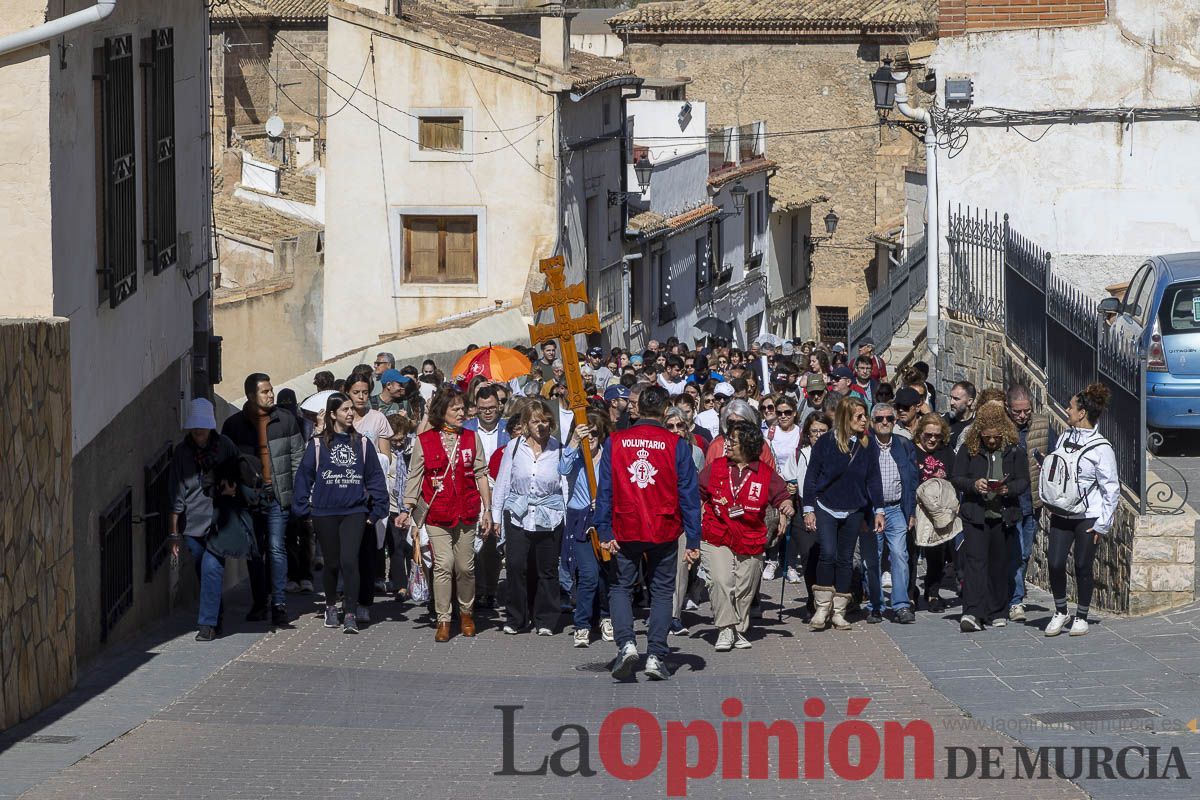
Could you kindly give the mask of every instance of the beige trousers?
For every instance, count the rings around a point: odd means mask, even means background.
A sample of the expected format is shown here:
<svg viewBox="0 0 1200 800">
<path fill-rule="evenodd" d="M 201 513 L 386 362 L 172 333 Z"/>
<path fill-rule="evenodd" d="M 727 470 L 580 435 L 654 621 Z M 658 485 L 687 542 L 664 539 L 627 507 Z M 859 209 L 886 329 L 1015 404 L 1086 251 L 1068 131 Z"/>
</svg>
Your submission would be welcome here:
<svg viewBox="0 0 1200 800">
<path fill-rule="evenodd" d="M 707 581 L 714 618 L 714 623 L 719 629 L 734 625 L 739 632 L 745 633 L 749 625 L 749 614 L 754 592 L 763 568 L 764 560 L 763 555 L 746 556 L 733 553 L 728 547 L 701 542 L 701 559 L 707 574 Z"/>
<path fill-rule="evenodd" d="M 672 615 L 673 619 L 680 619 L 687 591 L 689 567 L 685 557 L 686 549 L 686 534 L 681 534 L 678 540 L 676 578 L 673 596 Z"/>
<path fill-rule="evenodd" d="M 461 525 L 448 529 L 428 525 L 427 530 L 433 554 L 433 579 L 432 584 L 436 614 L 438 623 L 451 621 L 452 581 L 456 573 L 457 596 L 460 614 L 472 614 L 475 597 L 474 547 L 475 526 Z"/>
</svg>

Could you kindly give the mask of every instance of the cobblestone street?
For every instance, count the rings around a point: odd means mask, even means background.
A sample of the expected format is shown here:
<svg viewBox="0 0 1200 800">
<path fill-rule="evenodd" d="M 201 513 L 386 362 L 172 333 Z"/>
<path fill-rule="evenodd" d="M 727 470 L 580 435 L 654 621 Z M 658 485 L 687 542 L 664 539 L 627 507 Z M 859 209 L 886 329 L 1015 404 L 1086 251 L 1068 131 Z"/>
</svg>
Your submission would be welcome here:
<svg viewBox="0 0 1200 800">
<path fill-rule="evenodd" d="M 293 629 L 267 633 L 247 628 L 210 645 L 194 644 L 182 618 L 175 619 L 174 637 L 138 659 L 105 667 L 125 672 L 93 686 L 90 673 L 67 700 L 0 739 L 0 797 L 47 798 L 149 798 L 640 797 L 666 796 L 666 760 L 640 783 L 609 777 L 596 753 L 602 718 L 623 705 L 645 708 L 660 720 L 723 720 L 719 703 L 729 696 L 744 701 L 744 721 L 805 720 L 804 700 L 814 696 L 826 701 L 826 737 L 844 716 L 848 697 L 871 698 L 861 717 L 881 732 L 885 721 L 927 720 L 936 736 L 934 780 L 906 781 L 884 781 L 882 765 L 867 781 L 836 778 L 827 766 L 823 782 L 779 780 L 773 755 L 770 780 L 708 778 L 688 783 L 690 797 L 1011 797 L 1066 798 L 1135 796 L 1196 797 L 1192 781 L 1090 781 L 1085 790 L 1067 780 L 947 780 L 946 747 L 1005 747 L 1003 762 L 1011 775 L 1017 736 L 1032 745 L 1122 745 L 1111 735 L 1078 731 L 1041 734 L 1028 714 L 1099 707 L 1146 708 L 1166 719 L 1185 713 L 1195 687 L 1196 611 L 1143 620 L 1102 620 L 1086 640 L 1045 640 L 1036 627 L 992 630 L 967 639 L 948 620 L 922 613 L 916 626 L 856 624 L 856 632 L 812 634 L 792 615 L 779 622 L 771 601 L 752 650 L 715 653 L 712 630 L 692 616 L 692 635 L 672 638 L 677 673 L 668 683 L 615 683 L 604 669 L 614 650 L 604 642 L 573 650 L 566 635 L 509 637 L 490 624 L 474 641 L 459 637 L 436 646 L 430 629 L 392 601 L 376 605 L 378 621 L 357 638 L 323 628 L 311 604 L 294 599 L 292 612 L 304 612 Z M 555 727 L 572 722 L 589 730 L 592 777 L 495 776 L 502 769 L 503 727 L 498 705 L 521 705 L 515 719 L 514 764 L 527 771 L 564 745 L 550 738 Z M 1200 738 L 1185 730 L 1119 736 L 1184 750 L 1188 771 L 1200 768 Z M 1008 735 L 996 729 L 1000 717 L 1014 721 Z M 631 764 L 636 757 L 627 734 L 625 758 Z M 56 745 L 54 736 L 81 739 Z"/>
</svg>

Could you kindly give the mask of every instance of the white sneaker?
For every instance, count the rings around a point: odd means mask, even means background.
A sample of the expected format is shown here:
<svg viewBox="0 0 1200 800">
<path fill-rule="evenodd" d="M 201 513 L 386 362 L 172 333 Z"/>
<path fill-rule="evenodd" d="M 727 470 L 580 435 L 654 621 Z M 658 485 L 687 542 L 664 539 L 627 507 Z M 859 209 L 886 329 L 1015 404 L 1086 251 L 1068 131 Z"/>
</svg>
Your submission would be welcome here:
<svg viewBox="0 0 1200 800">
<path fill-rule="evenodd" d="M 741 632 L 735 632 L 735 640 L 733 646 L 737 649 L 750 649 L 753 645 Z"/>
<path fill-rule="evenodd" d="M 670 678 L 670 673 L 665 664 L 661 659 L 653 655 L 648 655 L 646 663 L 645 672 L 648 677 L 653 680 L 666 680 Z"/>
<path fill-rule="evenodd" d="M 1026 610 L 1024 604 L 1017 604 L 1010 607 L 1009 612 L 1009 620 L 1016 622 L 1026 621 Z"/>
<path fill-rule="evenodd" d="M 886 571 L 882 573 L 881 580 L 881 584 L 882 588 L 887 589 L 892 588 L 892 577 L 890 571 Z"/>
<path fill-rule="evenodd" d="M 603 618 L 600 622 L 602 640 L 608 642 L 614 641 L 614 630 L 612 621 L 608 618 Z"/>
<path fill-rule="evenodd" d="M 775 579 L 778 565 L 772 561 L 767 561 L 765 563 L 762 575 L 762 580 L 767 581 Z"/>
<path fill-rule="evenodd" d="M 311 580 L 303 580 L 299 582 L 300 591 L 306 593 L 312 593 L 314 590 L 313 584 Z"/>
<path fill-rule="evenodd" d="M 998 617 L 994 619 L 990 623 L 992 627 L 1005 627 L 1007 624 L 1007 620 L 1003 617 Z"/>
<path fill-rule="evenodd" d="M 615 679 L 622 680 L 629 678 L 634 674 L 639 657 L 636 645 L 632 642 L 628 642 L 621 647 L 617 658 L 613 664 L 611 674 Z"/>
<path fill-rule="evenodd" d="M 978 621 L 974 616 L 963 614 L 960 619 L 960 631 L 965 633 L 982 631 L 982 627 Z"/>
<path fill-rule="evenodd" d="M 798 584 L 802 582 L 802 578 L 795 568 L 789 567 L 786 574 L 786 582 L 790 584 Z"/>
<path fill-rule="evenodd" d="M 502 629 L 503 633 L 510 635 L 518 635 L 518 630 L 512 626 L 505 624 Z"/>
<path fill-rule="evenodd" d="M 553 636 L 553 631 L 548 628 L 543 627 L 535 629 L 538 636 Z"/>
<path fill-rule="evenodd" d="M 573 639 L 573 646 L 577 648 L 587 648 L 590 644 L 590 630 L 585 628 L 583 628 L 574 630 Z"/>
<path fill-rule="evenodd" d="M 735 630 L 731 627 L 725 627 L 720 630 L 715 646 L 716 652 L 728 652 L 734 647 L 735 641 Z"/>
<path fill-rule="evenodd" d="M 1069 636 L 1081 636 L 1087 634 L 1089 626 L 1087 621 L 1079 618 L 1075 618 L 1069 630 Z"/>
<path fill-rule="evenodd" d="M 1045 636 L 1058 636 L 1070 618 L 1067 614 L 1061 614 L 1056 612 L 1052 617 L 1044 632 Z"/>
<path fill-rule="evenodd" d="M 295 581 L 288 581 L 285 585 L 285 593 L 300 593 L 300 584 Z"/>
</svg>

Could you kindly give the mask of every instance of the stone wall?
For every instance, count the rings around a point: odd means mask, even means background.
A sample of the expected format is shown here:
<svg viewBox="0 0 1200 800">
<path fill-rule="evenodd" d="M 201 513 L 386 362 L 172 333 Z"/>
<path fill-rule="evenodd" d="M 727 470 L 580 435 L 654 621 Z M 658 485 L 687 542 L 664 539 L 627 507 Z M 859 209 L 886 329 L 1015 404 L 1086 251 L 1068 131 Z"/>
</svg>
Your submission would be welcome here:
<svg viewBox="0 0 1200 800">
<path fill-rule="evenodd" d="M 867 77 L 878 65 L 880 45 L 872 42 L 768 43 L 724 41 L 719 44 L 695 42 L 634 43 L 626 50 L 636 73 L 646 77 L 689 76 L 688 97 L 706 102 L 710 126 L 766 121 L 768 133 L 767 155 L 812 188 L 828 194 L 831 200 L 811 208 L 812 220 L 823 218 L 832 207 L 840 219 L 835 239 L 818 246 L 813 256 L 812 306 L 845 306 L 853 316 L 868 299 L 868 275 L 875 270 L 875 247 L 865 240 L 881 220 L 903 213 L 903 166 L 920 163 L 923 156 L 919 141 L 902 130 L 873 126 L 878 121 Z M 810 135 L 776 135 L 782 132 L 867 125 L 867 128 Z M 879 181 L 896 183 L 893 189 L 880 188 Z"/>
<path fill-rule="evenodd" d="M 53 703 L 73 687 L 76 678 L 74 546 L 72 520 L 71 425 L 70 370 L 46 367 L 70 363 L 69 322 L 58 317 L 32 320 L 0 319 L 0 409 L 0 452 L 4 453 L 4 469 L 0 470 L 0 730 L 6 729 Z"/>
<path fill-rule="evenodd" d="M 1195 545 L 1200 515 L 1186 505 L 1172 514 L 1140 513 L 1136 499 L 1126 494 L 1120 502 L 1110 534 L 1102 539 L 1094 563 L 1095 589 L 1091 606 L 1117 613 L 1144 614 L 1188 604 L 1195 599 Z M 981 388 L 989 386 L 1006 387 L 1019 383 L 1030 387 L 1035 407 L 1049 411 L 1053 430 L 1062 431 L 1067 425 L 1061 409 L 1047 396 L 1045 374 L 1017 349 L 1007 344 L 1002 333 L 948 318 L 942 322 L 942 351 L 938 360 L 938 391 L 947 393 L 955 380 L 968 379 Z M 1026 579 L 1044 589 L 1050 589 L 1046 555 L 1048 517 L 1042 517 Z M 1067 565 L 1069 600 L 1076 600 L 1073 555 Z M 1146 481 L 1148 487 L 1159 479 L 1149 470 Z"/>
</svg>

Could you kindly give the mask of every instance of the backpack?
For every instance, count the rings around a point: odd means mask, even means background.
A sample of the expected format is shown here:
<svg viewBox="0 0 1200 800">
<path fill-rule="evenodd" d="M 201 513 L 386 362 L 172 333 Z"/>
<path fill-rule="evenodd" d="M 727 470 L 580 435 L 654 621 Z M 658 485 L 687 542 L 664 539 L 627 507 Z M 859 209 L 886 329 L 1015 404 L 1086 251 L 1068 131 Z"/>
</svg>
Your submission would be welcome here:
<svg viewBox="0 0 1200 800">
<path fill-rule="evenodd" d="M 1054 450 L 1047 456 L 1042 464 L 1039 482 L 1039 490 L 1041 502 L 1054 513 L 1068 517 L 1081 515 L 1087 508 L 1087 496 L 1093 487 L 1083 488 L 1080 477 L 1080 463 L 1084 455 L 1100 446 L 1112 446 L 1105 438 L 1101 437 L 1081 446 L 1070 442 L 1065 435 Z"/>
</svg>

